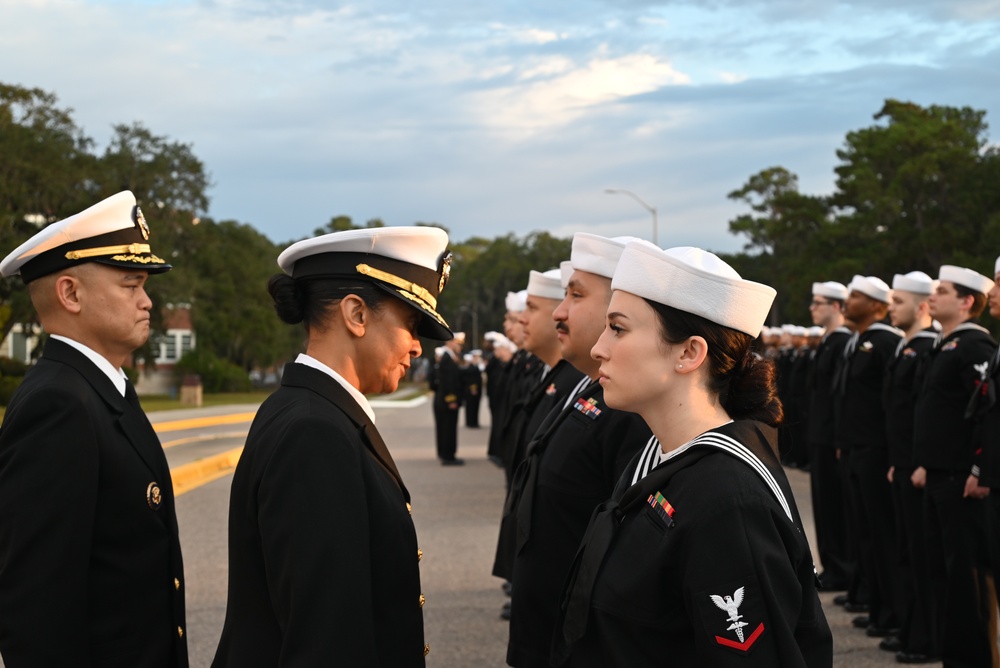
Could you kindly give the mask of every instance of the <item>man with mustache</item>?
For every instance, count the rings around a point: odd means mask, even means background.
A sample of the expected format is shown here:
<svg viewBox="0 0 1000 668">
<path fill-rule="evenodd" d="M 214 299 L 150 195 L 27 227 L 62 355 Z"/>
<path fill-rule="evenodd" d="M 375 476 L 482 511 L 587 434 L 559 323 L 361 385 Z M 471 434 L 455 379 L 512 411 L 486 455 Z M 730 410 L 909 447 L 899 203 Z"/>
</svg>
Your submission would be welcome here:
<svg viewBox="0 0 1000 668">
<path fill-rule="evenodd" d="M 627 463 L 650 440 L 651 432 L 643 420 L 635 414 L 613 410 L 604 404 L 598 362 L 590 354 L 605 326 L 605 315 L 611 295 L 611 279 L 620 256 L 630 237 L 610 239 L 580 232 L 574 236 L 571 259 L 565 273 L 566 296 L 552 313 L 562 358 L 585 375 L 567 399 L 553 408 L 535 433 L 527 448 L 526 460 L 516 474 L 507 515 L 516 517 L 517 534 L 515 543 L 514 580 L 507 662 L 519 668 L 549 666 L 549 653 L 563 585 L 594 507 L 609 497 Z"/>
</svg>

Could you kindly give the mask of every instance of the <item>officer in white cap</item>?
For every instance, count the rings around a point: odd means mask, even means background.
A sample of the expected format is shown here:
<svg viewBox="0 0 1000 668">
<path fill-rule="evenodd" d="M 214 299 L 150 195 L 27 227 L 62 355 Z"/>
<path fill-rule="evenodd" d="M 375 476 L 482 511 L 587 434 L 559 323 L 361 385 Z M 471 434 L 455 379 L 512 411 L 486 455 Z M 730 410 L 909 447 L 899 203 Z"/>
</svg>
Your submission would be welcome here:
<svg viewBox="0 0 1000 668">
<path fill-rule="evenodd" d="M 445 343 L 443 353 L 436 361 L 432 372 L 430 386 L 434 392 L 433 409 L 435 424 L 436 448 L 439 461 L 445 466 L 459 466 L 464 464 L 464 460 L 456 457 L 458 443 L 457 438 L 458 417 L 459 409 L 462 403 L 462 382 L 460 364 L 462 352 L 466 337 L 464 332 L 455 332 L 454 337 Z"/>
<path fill-rule="evenodd" d="M 538 429 L 543 420 L 554 407 L 562 405 L 584 375 L 563 359 L 552 314 L 565 295 L 559 268 L 544 272 L 531 271 L 529 275 L 525 308 L 519 319 L 524 331 L 524 347 L 544 364 L 544 372 L 540 381 L 527 390 L 508 417 L 506 445 L 512 449 L 504 459 L 512 464 L 509 473 L 512 480 L 513 473 L 524 459 L 528 442 Z M 504 522 L 501 527 L 493 570 L 495 576 L 511 581 L 517 528 L 510 522 Z"/>
<path fill-rule="evenodd" d="M 858 568 L 867 585 L 869 613 L 868 619 L 858 618 L 854 625 L 863 627 L 872 638 L 897 634 L 900 624 L 894 591 L 895 575 L 892 569 L 895 547 L 891 493 L 886 477 L 888 461 L 883 392 L 884 376 L 903 333 L 884 322 L 891 297 L 891 288 L 878 277 L 855 275 L 848 286 L 849 293 L 845 303 L 845 318 L 853 323 L 855 332 L 845 348 L 845 361 L 839 419 L 836 424 L 836 438 L 847 474 L 847 501 L 853 520 Z M 862 589 L 856 580 L 847 592 L 852 602 L 856 602 Z"/>
<path fill-rule="evenodd" d="M 170 472 L 161 446 L 121 368 L 149 337 L 151 302 L 144 289 L 148 275 L 168 271 L 171 266 L 151 251 L 149 228 L 132 193 L 126 190 L 42 230 L 0 261 L 0 273 L 6 277 L 21 275 L 48 340 L 40 360 L 28 373 L 8 406 L 0 435 L 0 653 L 8 666 L 69 666 L 74 665 L 187 666 L 183 573 Z"/>
<path fill-rule="evenodd" d="M 835 281 L 813 282 L 809 310 L 814 325 L 824 328 L 825 332 L 813 354 L 807 381 L 808 408 L 805 437 L 809 448 L 812 504 L 817 538 L 817 550 L 824 571 L 820 574 L 820 589 L 826 591 L 846 590 L 853 572 L 844 519 L 843 477 L 833 437 L 836 421 L 836 405 L 839 398 L 834 391 L 844 350 L 852 332 L 844 325 L 843 309 L 848 293 L 847 286 Z"/>
<path fill-rule="evenodd" d="M 447 233 L 432 227 L 389 227 L 339 232 L 297 242 L 278 255 L 282 273 L 271 278 L 268 287 L 280 319 L 290 324 L 304 323 L 307 334 L 306 352 L 285 367 L 280 386 L 259 408 L 233 479 L 229 520 L 229 589 L 226 619 L 213 667 L 275 666 L 290 663 L 306 666 L 322 665 L 423 667 L 429 648 L 424 642 L 418 547 L 411 515 L 410 497 L 378 429 L 366 394 L 392 393 L 422 348 L 417 335 L 448 341 L 453 335 L 436 307 L 450 271 Z"/>
<path fill-rule="evenodd" d="M 968 268 L 945 264 L 939 269 L 939 284 L 930 298 L 930 314 L 943 327 L 938 342 L 928 353 L 915 408 L 914 443 L 915 485 L 924 487 L 928 566 L 938 619 L 941 656 L 946 665 L 991 665 L 995 642 L 984 602 L 989 600 L 990 588 L 983 575 L 987 565 L 979 556 L 984 552 L 985 506 L 982 498 L 989 491 L 969 479 L 975 453 L 973 422 L 965 417 L 969 396 L 980 384 L 997 347 L 988 331 L 975 322 L 986 306 L 988 293 L 994 286 L 994 281 Z"/>
<path fill-rule="evenodd" d="M 606 329 L 593 349 L 606 402 L 614 408 L 635 411 L 648 423 L 655 438 L 626 469 L 610 500 L 598 507 L 586 533 L 568 585 L 554 666 L 567 654 L 573 668 L 606 668 L 663 665 L 830 666 L 833 642 L 815 588 L 815 571 L 791 490 L 777 456 L 776 429 L 783 413 L 775 393 L 773 364 L 755 354 L 752 347 L 776 294 L 773 288 L 746 280 L 716 256 L 696 248 L 659 249 L 641 241 L 625 247 L 614 275 Z"/>
<path fill-rule="evenodd" d="M 585 376 L 564 402 L 551 410 L 529 444 L 525 461 L 517 471 L 505 513 L 505 523 L 515 516 L 517 530 L 510 632 L 507 655 L 508 665 L 520 667 L 547 666 L 564 582 L 594 507 L 611 496 L 617 481 L 629 461 L 649 440 L 652 432 L 637 414 L 615 410 L 606 405 L 598 377 L 599 364 L 590 354 L 604 328 L 612 278 L 619 259 L 631 237 L 607 238 L 580 232 L 573 237 L 571 261 L 562 265 L 566 296 L 553 313 L 562 357 Z"/>
</svg>

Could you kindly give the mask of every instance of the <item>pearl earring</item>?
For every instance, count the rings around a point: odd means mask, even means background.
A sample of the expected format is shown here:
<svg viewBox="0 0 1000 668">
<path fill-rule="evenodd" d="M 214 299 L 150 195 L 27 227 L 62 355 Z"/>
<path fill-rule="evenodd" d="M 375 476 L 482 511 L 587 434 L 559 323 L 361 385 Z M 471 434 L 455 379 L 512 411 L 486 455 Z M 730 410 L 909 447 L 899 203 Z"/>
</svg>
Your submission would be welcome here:
<svg viewBox="0 0 1000 668">
<path fill-rule="evenodd" d="M 678 369 L 682 369 L 683 367 L 683 365 L 679 364 L 677 366 Z"/>
</svg>

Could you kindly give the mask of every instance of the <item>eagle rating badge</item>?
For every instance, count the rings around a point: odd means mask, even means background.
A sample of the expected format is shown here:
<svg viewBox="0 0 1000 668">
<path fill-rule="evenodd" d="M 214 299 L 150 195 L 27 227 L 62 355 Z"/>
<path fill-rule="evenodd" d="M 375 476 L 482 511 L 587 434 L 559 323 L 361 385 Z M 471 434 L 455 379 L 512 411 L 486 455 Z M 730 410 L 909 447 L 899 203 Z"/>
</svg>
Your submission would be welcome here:
<svg viewBox="0 0 1000 668">
<path fill-rule="evenodd" d="M 702 617 L 710 637 L 716 645 L 744 654 L 749 652 L 765 631 L 762 601 L 757 596 L 753 601 L 747 600 L 747 586 L 739 586 L 731 594 L 706 592 L 699 595 Z M 721 590 L 726 592 L 727 587 Z"/>
</svg>

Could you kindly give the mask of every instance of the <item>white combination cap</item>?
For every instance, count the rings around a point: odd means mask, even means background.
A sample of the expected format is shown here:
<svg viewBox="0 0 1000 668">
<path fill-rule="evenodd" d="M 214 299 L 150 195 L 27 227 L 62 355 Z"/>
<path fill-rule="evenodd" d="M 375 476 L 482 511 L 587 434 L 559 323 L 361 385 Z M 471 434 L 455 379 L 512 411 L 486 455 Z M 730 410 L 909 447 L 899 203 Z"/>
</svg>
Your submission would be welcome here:
<svg viewBox="0 0 1000 668">
<path fill-rule="evenodd" d="M 848 288 L 841 283 L 833 281 L 817 282 L 812 284 L 812 294 L 840 301 L 846 300 L 848 293 Z"/>
<path fill-rule="evenodd" d="M 453 333 L 453 339 L 458 342 L 464 343 L 466 339 L 466 334 L 464 332 L 457 331 Z"/>
<path fill-rule="evenodd" d="M 894 275 L 892 286 L 892 290 L 899 290 L 921 295 L 929 295 L 933 293 L 937 287 L 938 282 L 923 272 L 917 271 L 911 271 L 904 275 L 898 274 Z"/>
<path fill-rule="evenodd" d="M 425 337 L 441 340 L 452 339 L 452 334 L 446 322 L 437 311 L 437 299 L 450 277 L 451 253 L 447 252 L 448 236 L 443 230 L 433 227 L 412 226 L 372 228 L 337 232 L 296 242 L 284 250 L 278 257 L 278 264 L 285 273 L 296 279 L 322 277 L 366 280 L 425 314 L 418 325 L 418 332 Z"/>
<path fill-rule="evenodd" d="M 628 243 L 639 240 L 635 237 L 625 236 L 609 238 L 587 233 L 578 233 L 573 236 L 571 256 L 571 262 L 573 269 L 595 274 L 609 279 L 613 277 L 621 255 Z"/>
<path fill-rule="evenodd" d="M 560 269 L 553 269 L 545 272 L 530 271 L 527 291 L 527 295 L 541 298 L 552 299 L 561 301 L 565 296 L 565 290 L 562 286 Z"/>
<path fill-rule="evenodd" d="M 759 334 L 777 292 L 769 286 L 742 279 L 735 270 L 712 253 L 694 247 L 680 247 L 663 250 L 646 241 L 632 241 L 625 247 L 612 281 L 612 289 L 625 291 L 661 304 L 702 317 L 714 323 L 740 331 L 754 337 Z"/>
<path fill-rule="evenodd" d="M 527 291 L 525 290 L 514 292 L 508 292 L 505 299 L 505 307 L 507 311 L 514 313 L 519 313 L 525 310 L 526 304 Z"/>
<path fill-rule="evenodd" d="M 871 276 L 867 276 L 855 275 L 848 286 L 848 291 L 857 291 L 875 300 L 888 304 L 890 300 L 891 290 L 885 282 L 877 277 Z"/>
<path fill-rule="evenodd" d="M 939 271 L 939 280 L 951 282 L 977 292 L 985 294 L 989 292 L 994 286 L 994 281 L 970 269 L 951 265 L 942 265 Z"/>
<path fill-rule="evenodd" d="M 808 329 L 808 337 L 822 337 L 825 332 L 825 328 L 820 326 L 813 326 Z"/>
<path fill-rule="evenodd" d="M 36 279 L 83 263 L 92 262 L 125 269 L 142 269 L 151 274 L 170 270 L 171 266 L 151 252 L 149 242 L 150 230 L 132 192 L 124 191 L 103 200 L 79 213 L 47 226 L 15 249 L 0 262 L 0 275 L 8 277 L 20 274 L 24 282 L 28 283 Z"/>
<path fill-rule="evenodd" d="M 574 270 L 571 261 L 562 261 L 560 264 L 560 279 L 561 287 L 565 290 L 568 286 L 569 282 Z"/>
</svg>

